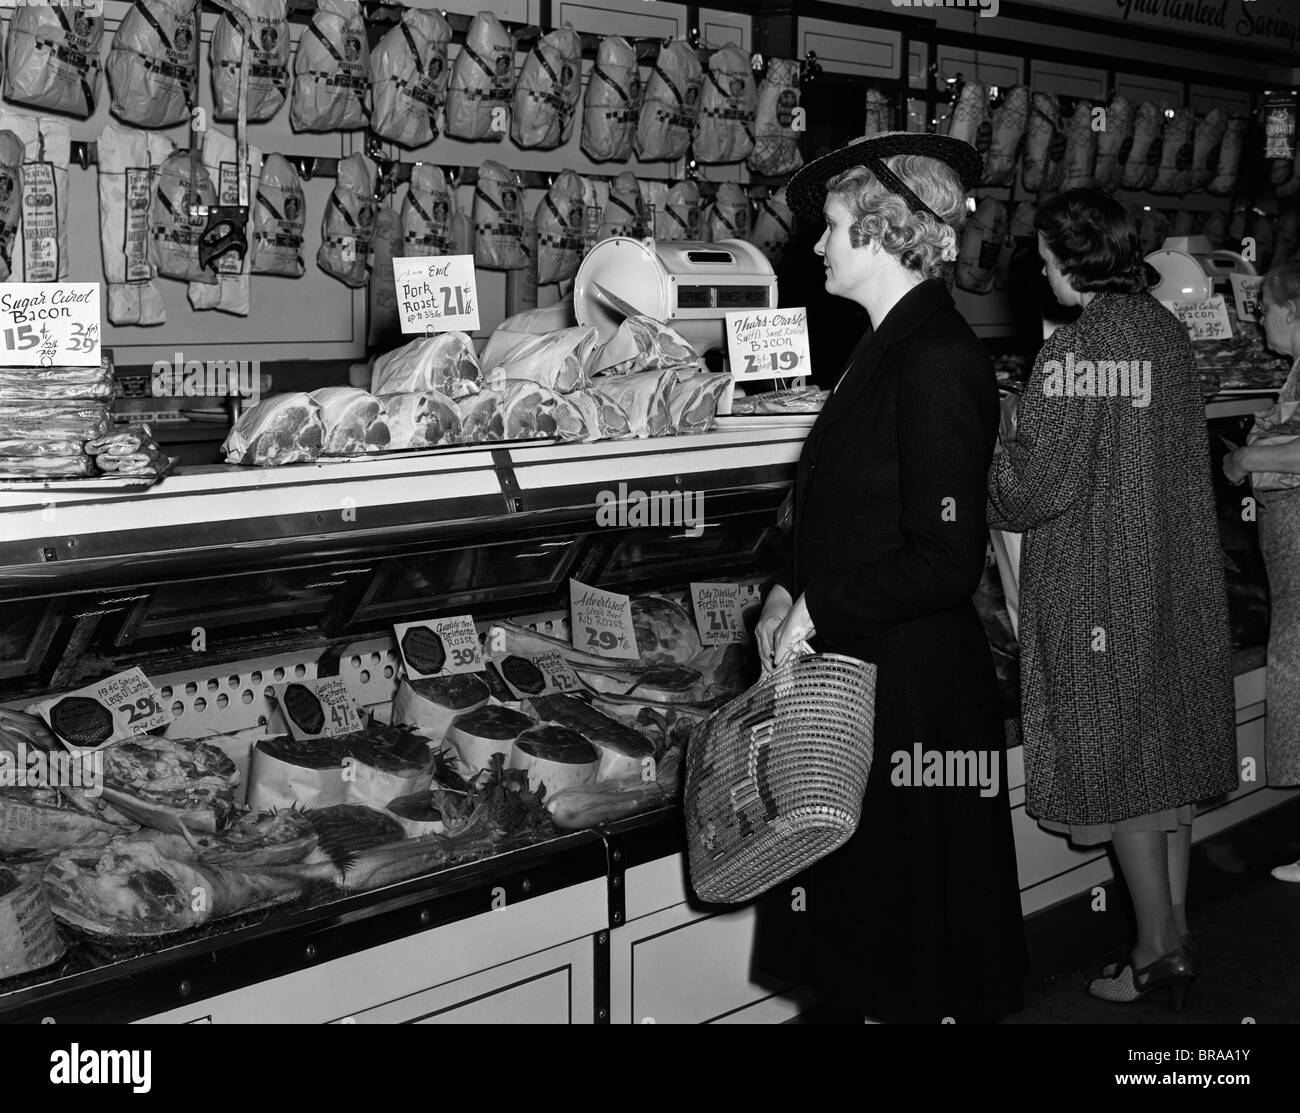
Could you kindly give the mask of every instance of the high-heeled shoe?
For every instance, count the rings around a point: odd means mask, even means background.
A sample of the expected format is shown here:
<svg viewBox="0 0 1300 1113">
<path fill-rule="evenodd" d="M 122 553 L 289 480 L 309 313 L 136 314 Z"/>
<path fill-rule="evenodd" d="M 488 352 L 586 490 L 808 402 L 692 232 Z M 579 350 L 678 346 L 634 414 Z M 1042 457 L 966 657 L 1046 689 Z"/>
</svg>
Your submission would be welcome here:
<svg viewBox="0 0 1300 1113">
<path fill-rule="evenodd" d="M 1135 968 L 1131 955 L 1113 976 L 1096 978 L 1086 982 L 1085 989 L 1091 996 L 1116 1003 L 1131 1003 L 1156 990 L 1168 989 L 1169 1006 L 1180 1012 L 1185 1008 L 1198 973 L 1196 961 L 1186 946 L 1181 947 L 1161 957 L 1139 970 Z"/>
<path fill-rule="evenodd" d="M 1115 976 L 1123 964 L 1129 953 L 1126 948 L 1117 948 L 1111 953 L 1111 957 L 1103 966 L 1100 973 L 1100 977 L 1107 978 Z M 1184 936 L 1181 946 L 1187 950 L 1191 956 L 1193 967 L 1199 972 L 1201 955 L 1199 949 L 1192 936 L 1189 934 Z"/>
</svg>

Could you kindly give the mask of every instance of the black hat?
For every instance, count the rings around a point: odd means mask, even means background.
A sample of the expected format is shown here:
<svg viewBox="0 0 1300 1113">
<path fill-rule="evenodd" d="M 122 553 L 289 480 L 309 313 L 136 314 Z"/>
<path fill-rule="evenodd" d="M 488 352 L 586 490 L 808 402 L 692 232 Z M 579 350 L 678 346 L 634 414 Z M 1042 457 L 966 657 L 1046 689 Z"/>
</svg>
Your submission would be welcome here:
<svg viewBox="0 0 1300 1113">
<path fill-rule="evenodd" d="M 943 162 L 956 173 L 967 193 L 974 190 L 982 177 L 983 163 L 978 151 L 968 143 L 948 136 L 926 133 L 886 132 L 856 140 L 807 164 L 792 177 L 786 186 L 787 200 L 792 210 L 801 216 L 815 219 L 821 216 L 827 191 L 826 182 L 843 172 L 857 166 L 866 166 L 888 190 L 904 199 L 912 212 L 926 212 L 942 222 L 885 164 L 884 160 L 899 155 L 923 156 Z"/>
</svg>

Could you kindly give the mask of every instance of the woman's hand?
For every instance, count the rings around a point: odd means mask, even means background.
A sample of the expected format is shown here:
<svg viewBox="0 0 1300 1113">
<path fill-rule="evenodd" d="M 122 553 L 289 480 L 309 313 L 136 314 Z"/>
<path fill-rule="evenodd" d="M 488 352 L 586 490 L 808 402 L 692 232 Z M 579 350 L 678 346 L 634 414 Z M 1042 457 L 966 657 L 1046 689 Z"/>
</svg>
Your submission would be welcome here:
<svg viewBox="0 0 1300 1113">
<path fill-rule="evenodd" d="M 1013 392 L 1009 392 L 1000 399 L 999 447 L 1005 446 L 1016 439 L 1018 404 L 1020 400 L 1020 394 Z"/>
<path fill-rule="evenodd" d="M 755 634 L 760 661 L 764 671 L 773 668 L 773 652 L 776 634 L 793 605 L 793 601 L 788 589 L 777 583 L 770 590 L 764 604 L 763 610 L 755 628 Z"/>
<path fill-rule="evenodd" d="M 801 652 L 803 645 L 816 634 L 805 600 L 805 596 L 801 595 L 790 608 L 776 633 L 773 654 L 773 666 L 778 667 L 791 657 Z"/>
<path fill-rule="evenodd" d="M 1229 482 L 1235 485 L 1241 484 L 1247 477 L 1251 470 L 1246 464 L 1247 448 L 1238 448 L 1226 455 L 1223 460 L 1223 471 Z"/>
</svg>

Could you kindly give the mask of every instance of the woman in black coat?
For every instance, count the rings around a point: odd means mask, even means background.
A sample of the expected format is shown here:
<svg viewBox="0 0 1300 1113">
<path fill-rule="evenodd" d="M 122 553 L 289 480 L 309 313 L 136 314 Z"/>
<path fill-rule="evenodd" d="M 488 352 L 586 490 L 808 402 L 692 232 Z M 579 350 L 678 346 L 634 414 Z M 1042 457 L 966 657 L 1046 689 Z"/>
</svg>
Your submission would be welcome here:
<svg viewBox="0 0 1300 1113">
<path fill-rule="evenodd" d="M 867 308 L 874 331 L 858 345 L 806 441 L 797 474 L 793 564 L 770 590 L 757 631 L 761 656 L 777 665 L 807 640 L 818 651 L 850 655 L 878 665 L 873 758 L 860 827 L 846 845 L 768 894 L 761 906 L 755 965 L 760 972 L 812 986 L 834 1019 L 930 1022 L 992 1020 L 1021 1008 L 1024 941 L 1005 772 L 1005 740 L 990 649 L 971 599 L 981 576 L 987 543 L 984 484 L 1000 417 L 989 360 L 938 278 L 956 255 L 956 231 L 966 218 L 966 190 L 977 184 L 981 161 L 972 147 L 945 137 L 895 133 L 859 141 L 808 166 L 787 187 L 797 212 L 826 215 L 827 229 L 815 250 L 826 259 L 826 288 Z"/>
</svg>

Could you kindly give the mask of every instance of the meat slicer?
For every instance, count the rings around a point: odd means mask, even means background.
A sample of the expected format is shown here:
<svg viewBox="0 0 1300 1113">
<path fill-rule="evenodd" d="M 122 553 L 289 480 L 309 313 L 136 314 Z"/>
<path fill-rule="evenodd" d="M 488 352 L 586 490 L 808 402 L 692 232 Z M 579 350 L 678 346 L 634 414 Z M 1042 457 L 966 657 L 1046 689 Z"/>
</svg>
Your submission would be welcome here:
<svg viewBox="0 0 1300 1113">
<path fill-rule="evenodd" d="M 1168 237 L 1158 250 L 1148 255 L 1145 260 L 1161 274 L 1161 283 L 1150 291 L 1158 299 L 1168 301 L 1204 300 L 1213 297 L 1217 283 L 1221 293 L 1229 283 L 1228 275 L 1235 273 L 1251 276 L 1256 274 L 1255 267 L 1238 253 L 1213 249 L 1208 238 L 1203 236 Z"/>
</svg>

